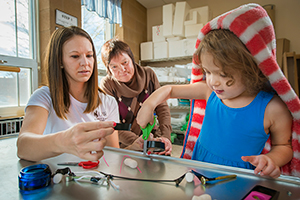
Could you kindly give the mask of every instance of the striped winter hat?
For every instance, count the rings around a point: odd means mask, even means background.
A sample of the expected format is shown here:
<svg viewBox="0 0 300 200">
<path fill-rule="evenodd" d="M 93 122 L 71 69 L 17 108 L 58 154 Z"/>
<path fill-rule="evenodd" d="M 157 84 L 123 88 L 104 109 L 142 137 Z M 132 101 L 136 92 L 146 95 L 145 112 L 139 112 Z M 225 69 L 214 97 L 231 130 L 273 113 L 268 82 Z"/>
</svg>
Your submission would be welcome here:
<svg viewBox="0 0 300 200">
<path fill-rule="evenodd" d="M 251 3 L 239 7 L 215 18 L 206 24 L 201 30 L 198 36 L 195 47 L 197 49 L 201 41 L 208 32 L 215 29 L 227 29 L 234 33 L 245 45 L 256 60 L 259 67 L 265 76 L 268 77 L 269 81 L 280 97 L 285 102 L 293 117 L 292 134 L 292 142 L 294 154 L 292 161 L 283 167 L 282 168 L 282 173 L 289 175 L 300 176 L 300 100 L 292 88 L 282 72 L 276 61 L 276 42 L 274 30 L 271 20 L 265 10 L 260 5 Z M 195 99 L 192 104 L 193 108 L 191 108 L 191 122 L 188 128 L 183 150 L 181 157 L 190 158 L 196 139 L 198 136 L 202 126 L 203 116 L 204 118 L 205 103 Z M 202 80 L 203 76 L 201 68 L 197 65 L 197 58 L 195 55 L 193 59 L 192 79 L 192 83 Z M 270 141 L 268 141 L 263 152 L 266 152 L 270 150 Z"/>
</svg>

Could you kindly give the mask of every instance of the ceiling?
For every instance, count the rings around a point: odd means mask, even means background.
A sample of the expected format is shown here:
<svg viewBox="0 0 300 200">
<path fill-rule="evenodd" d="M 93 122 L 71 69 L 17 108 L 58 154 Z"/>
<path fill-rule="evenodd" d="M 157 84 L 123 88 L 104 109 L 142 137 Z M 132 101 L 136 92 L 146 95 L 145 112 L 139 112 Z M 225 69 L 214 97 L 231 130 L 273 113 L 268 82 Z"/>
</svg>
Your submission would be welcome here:
<svg viewBox="0 0 300 200">
<path fill-rule="evenodd" d="M 137 0 L 137 2 L 138 2 L 146 8 L 148 9 L 157 7 L 162 6 L 166 4 L 178 2 L 183 0 Z"/>
</svg>

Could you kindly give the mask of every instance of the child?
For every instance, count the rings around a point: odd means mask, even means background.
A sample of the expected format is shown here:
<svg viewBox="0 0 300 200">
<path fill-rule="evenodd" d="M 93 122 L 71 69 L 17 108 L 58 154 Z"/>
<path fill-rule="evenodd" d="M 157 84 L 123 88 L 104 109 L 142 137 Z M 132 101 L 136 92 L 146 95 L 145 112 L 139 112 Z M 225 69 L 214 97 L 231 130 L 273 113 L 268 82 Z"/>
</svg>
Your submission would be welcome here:
<svg viewBox="0 0 300 200">
<path fill-rule="evenodd" d="M 206 77 L 206 81 L 201 81 L 188 85 L 167 85 L 154 92 L 144 103 L 137 116 L 137 122 L 143 127 L 152 122 L 153 111 L 158 104 L 170 98 L 205 99 L 207 103 L 203 125 L 193 151 L 192 159 L 218 164 L 253 169 L 256 174 L 267 175 L 275 178 L 280 176 L 280 168 L 292 159 L 291 137 L 292 117 L 286 105 L 272 90 L 264 74 L 269 72 L 259 70 L 278 66 L 275 60 L 273 43 L 275 38 L 271 21 L 263 8 L 256 4 L 248 4 L 225 14 L 213 20 L 204 27 L 199 35 L 201 41 L 195 54 L 194 62 L 198 63 Z M 272 148 L 270 152 L 264 155 L 261 154 L 269 135 L 272 140 Z"/>
</svg>

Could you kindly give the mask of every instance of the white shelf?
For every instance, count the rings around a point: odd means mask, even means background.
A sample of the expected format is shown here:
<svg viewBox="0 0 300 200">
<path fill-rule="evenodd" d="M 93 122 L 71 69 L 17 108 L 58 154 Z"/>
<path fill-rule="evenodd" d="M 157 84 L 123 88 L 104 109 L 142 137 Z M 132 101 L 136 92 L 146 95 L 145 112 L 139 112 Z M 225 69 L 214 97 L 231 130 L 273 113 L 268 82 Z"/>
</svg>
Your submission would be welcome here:
<svg viewBox="0 0 300 200">
<path fill-rule="evenodd" d="M 158 59 L 144 60 L 140 60 L 140 64 L 145 65 L 145 64 L 154 63 L 168 62 L 183 61 L 188 61 L 192 62 L 192 56 L 185 56 L 181 57 L 168 58 Z"/>
<path fill-rule="evenodd" d="M 166 85 L 179 85 L 188 84 L 191 82 L 186 81 L 188 82 L 160 82 L 160 84 L 161 86 Z"/>
<path fill-rule="evenodd" d="M 188 111 L 190 110 L 190 106 L 168 106 L 171 108 L 169 109 L 173 111 L 174 110 Z"/>
</svg>

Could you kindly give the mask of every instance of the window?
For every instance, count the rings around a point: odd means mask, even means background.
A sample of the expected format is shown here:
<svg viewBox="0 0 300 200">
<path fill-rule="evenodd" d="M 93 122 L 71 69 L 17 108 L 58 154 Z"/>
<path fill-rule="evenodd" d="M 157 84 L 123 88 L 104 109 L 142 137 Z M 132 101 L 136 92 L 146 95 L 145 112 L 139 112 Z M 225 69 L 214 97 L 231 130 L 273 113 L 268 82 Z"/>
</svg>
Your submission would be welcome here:
<svg viewBox="0 0 300 200">
<path fill-rule="evenodd" d="M 105 71 L 106 69 L 102 62 L 101 57 L 101 53 L 100 53 L 102 45 L 108 40 L 112 38 L 114 35 L 114 29 L 115 25 L 109 23 L 108 19 L 104 19 L 103 17 L 98 17 L 100 16 L 96 13 L 92 11 L 88 11 L 85 6 L 82 6 L 82 14 L 81 12 L 82 18 L 82 28 L 89 33 L 89 34 L 93 40 L 97 54 L 98 72 L 99 81 L 106 73 Z"/>
<path fill-rule="evenodd" d="M 20 115 L 24 115 L 24 108 L 31 94 L 38 86 L 37 62 L 36 21 L 36 4 L 37 0 L 1 0 L 0 4 L 0 81 L 1 86 L 0 93 L 0 117 L 4 117 Z M 21 70 L 16 73 L 16 68 Z"/>
<path fill-rule="evenodd" d="M 30 82 L 31 78 L 30 69 L 22 68 L 21 68 L 20 72 L 8 72 L 0 71 L 0 85 L 3 86 L 7 86 L 1 88 L 0 99 L 0 108 L 6 107 L 10 107 L 25 106 L 30 96 L 31 92 L 30 88 L 31 84 Z"/>
</svg>

